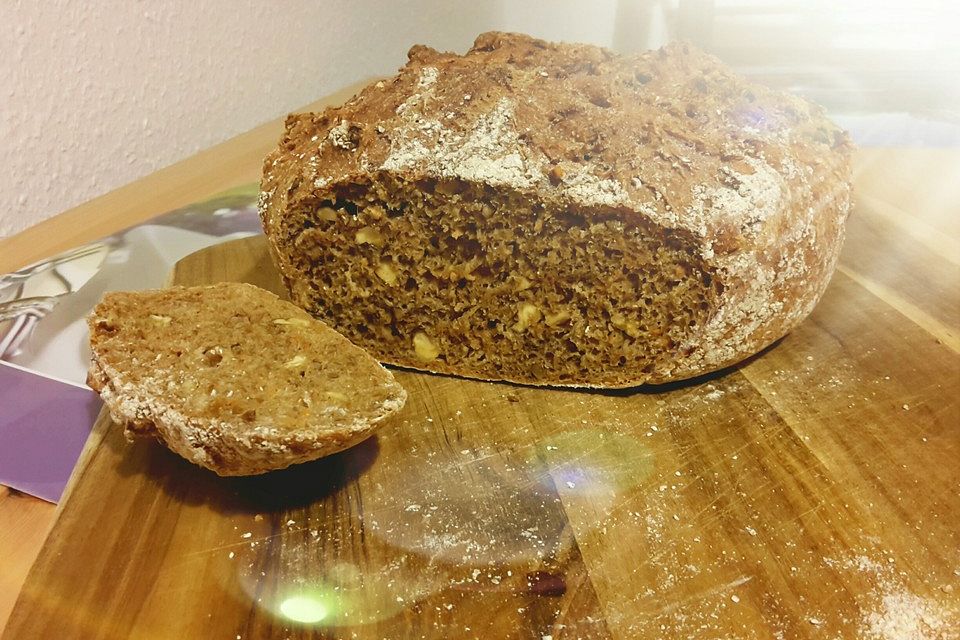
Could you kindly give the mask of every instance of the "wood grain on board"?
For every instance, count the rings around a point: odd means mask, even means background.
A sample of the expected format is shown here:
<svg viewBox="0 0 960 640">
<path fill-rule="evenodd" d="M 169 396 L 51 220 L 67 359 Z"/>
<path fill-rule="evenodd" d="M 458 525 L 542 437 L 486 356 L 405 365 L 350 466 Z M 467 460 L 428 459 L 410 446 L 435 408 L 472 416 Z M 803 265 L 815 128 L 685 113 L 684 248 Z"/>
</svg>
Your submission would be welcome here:
<svg viewBox="0 0 960 640">
<path fill-rule="evenodd" d="M 924 236 L 901 233 L 885 216 L 867 213 L 845 251 L 841 269 L 810 319 L 783 340 L 736 369 L 688 383 L 607 393 L 531 388 L 404 371 L 396 372 L 411 397 L 398 419 L 359 447 L 317 462 L 260 477 L 224 479 L 193 466 L 151 441 L 128 444 L 107 417 L 99 419 L 51 533 L 21 592 L 4 637 L 456 638 L 957 638 L 960 622 L 960 368 L 956 334 L 959 298 L 956 257 L 929 249 Z M 178 264 L 172 280 L 183 285 L 236 279 L 280 289 L 261 237 L 205 249 Z M 877 242 L 890 242 L 901 257 L 923 254 L 906 275 L 877 267 Z"/>
<path fill-rule="evenodd" d="M 53 505 L 32 496 L 4 486 L 0 486 L 0 632 L 14 605 L 16 595 L 20 589 L 30 567 L 43 545 L 53 520 Z"/>
</svg>

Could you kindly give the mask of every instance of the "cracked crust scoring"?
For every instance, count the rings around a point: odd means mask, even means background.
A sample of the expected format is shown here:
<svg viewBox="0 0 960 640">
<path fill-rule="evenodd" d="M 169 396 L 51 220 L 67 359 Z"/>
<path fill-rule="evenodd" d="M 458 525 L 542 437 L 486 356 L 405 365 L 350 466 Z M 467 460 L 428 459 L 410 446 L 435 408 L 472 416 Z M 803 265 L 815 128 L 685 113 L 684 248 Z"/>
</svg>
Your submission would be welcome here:
<svg viewBox="0 0 960 640">
<path fill-rule="evenodd" d="M 274 258 L 295 302 L 305 304 L 292 284 L 309 277 L 298 270 L 282 235 L 291 215 L 310 202 L 334 200 L 354 183 L 394 175 L 413 182 L 426 179 L 457 179 L 502 191 L 516 191 L 557 207 L 575 206 L 616 215 L 688 240 L 721 289 L 704 323 L 681 344 L 673 345 L 676 356 L 653 371 L 629 371 L 569 382 L 552 379 L 513 379 L 525 383 L 615 387 L 688 378 L 734 364 L 782 337 L 810 313 L 828 284 L 839 255 L 850 205 L 850 143 L 846 134 L 826 119 L 821 109 L 805 100 L 744 81 L 717 60 L 681 43 L 627 58 L 589 45 L 554 44 L 515 34 L 485 33 L 463 57 L 417 45 L 396 77 L 369 86 L 341 107 L 289 117 L 282 144 L 266 158 L 259 208 Z M 405 353 L 380 352 L 380 360 L 428 370 L 476 376 L 439 360 L 423 365 Z"/>
</svg>

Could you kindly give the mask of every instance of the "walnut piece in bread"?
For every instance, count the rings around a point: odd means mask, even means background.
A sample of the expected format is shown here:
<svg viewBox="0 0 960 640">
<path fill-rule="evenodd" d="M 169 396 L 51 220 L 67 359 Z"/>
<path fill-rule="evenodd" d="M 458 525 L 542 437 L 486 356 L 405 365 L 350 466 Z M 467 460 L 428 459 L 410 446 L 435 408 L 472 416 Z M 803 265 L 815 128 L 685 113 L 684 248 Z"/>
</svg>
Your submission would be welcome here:
<svg viewBox="0 0 960 640">
<path fill-rule="evenodd" d="M 712 57 L 682 43 L 634 56 L 620 56 L 595 46 L 551 43 L 516 34 L 486 33 L 462 56 L 416 46 L 396 77 L 370 85 L 341 107 L 288 117 L 284 138 L 265 161 L 259 210 L 274 260 L 294 301 L 385 362 L 437 372 L 534 384 L 619 387 L 684 379 L 732 365 L 781 338 L 809 314 L 827 286 L 838 258 L 850 205 L 850 152 L 849 138 L 808 101 L 746 81 Z"/>
<path fill-rule="evenodd" d="M 102 396 L 115 422 L 124 425 L 127 436 L 153 436 L 190 461 L 224 475 L 253 475 L 311 460 L 345 449 L 369 437 L 384 420 L 403 406 L 407 395 L 388 370 L 337 332 L 269 292 L 247 284 L 223 283 L 209 286 L 106 294 L 88 319 L 92 357 L 87 383 Z"/>
</svg>

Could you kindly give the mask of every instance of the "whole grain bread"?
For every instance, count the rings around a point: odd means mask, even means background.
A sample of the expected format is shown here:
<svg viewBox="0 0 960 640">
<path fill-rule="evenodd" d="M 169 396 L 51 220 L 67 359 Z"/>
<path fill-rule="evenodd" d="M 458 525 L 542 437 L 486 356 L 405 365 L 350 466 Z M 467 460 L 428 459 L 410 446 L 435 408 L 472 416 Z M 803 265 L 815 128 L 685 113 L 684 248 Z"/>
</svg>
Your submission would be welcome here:
<svg viewBox="0 0 960 640">
<path fill-rule="evenodd" d="M 92 357 L 87 383 L 101 395 L 115 422 L 124 425 L 127 436 L 154 436 L 186 459 L 223 475 L 253 475 L 321 457 L 352 446 L 370 436 L 383 420 L 401 408 L 407 395 L 388 370 L 325 324 L 312 318 L 301 309 L 254 285 L 224 283 L 208 286 L 106 294 L 88 319 Z"/>
<path fill-rule="evenodd" d="M 415 46 L 397 76 L 368 86 L 343 106 L 289 117 L 280 146 L 265 159 L 259 210 L 275 261 L 293 300 L 383 361 L 431 371 L 536 384 L 618 387 L 688 378 L 734 364 L 783 336 L 809 314 L 826 288 L 839 256 L 850 204 L 850 144 L 847 136 L 808 101 L 746 81 L 714 58 L 682 43 L 634 56 L 621 56 L 594 46 L 550 43 L 517 34 L 485 33 L 463 56 Z"/>
</svg>

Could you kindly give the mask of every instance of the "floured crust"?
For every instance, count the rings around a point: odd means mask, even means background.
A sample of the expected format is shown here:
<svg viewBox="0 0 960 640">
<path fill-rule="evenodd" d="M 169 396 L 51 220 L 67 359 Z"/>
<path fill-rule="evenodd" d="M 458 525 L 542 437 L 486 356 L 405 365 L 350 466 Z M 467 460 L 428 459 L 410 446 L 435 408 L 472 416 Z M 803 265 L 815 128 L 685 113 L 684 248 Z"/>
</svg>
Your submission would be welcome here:
<svg viewBox="0 0 960 640">
<path fill-rule="evenodd" d="M 290 230 L 311 202 L 336 201 L 358 184 L 397 178 L 411 183 L 451 180 L 532 198 L 548 209 L 576 208 L 588 216 L 610 216 L 682 240 L 719 286 L 707 320 L 670 348 L 676 355 L 646 371 L 620 365 L 571 381 L 545 375 L 492 376 L 442 359 L 425 364 L 405 350 L 362 343 L 383 361 L 434 371 L 536 384 L 615 387 L 688 378 L 734 364 L 783 336 L 809 314 L 826 287 L 837 262 L 850 205 L 850 144 L 847 135 L 826 119 L 819 107 L 789 95 L 746 82 L 715 59 L 681 43 L 627 58 L 597 47 L 550 43 L 515 34 L 486 33 L 462 56 L 414 46 L 408 63 L 396 77 L 370 86 L 340 108 L 289 117 L 285 138 L 265 162 L 260 211 L 274 258 L 295 302 L 316 311 L 302 293 L 308 276 L 298 266 Z M 338 327 L 336 316 L 323 316 Z"/>
<path fill-rule="evenodd" d="M 316 459 L 350 447 L 369 437 L 385 419 L 403 407 L 407 394 L 387 371 L 359 349 L 337 335 L 331 344 L 336 351 L 352 350 L 356 363 L 352 370 L 339 372 L 348 377 L 365 378 L 364 385 L 375 385 L 384 398 L 371 409 L 353 411 L 349 418 L 329 426 L 317 421 L 291 424 L 284 418 L 273 419 L 270 414 L 259 416 L 256 424 L 247 424 L 233 416 L 200 412 L 187 406 L 181 392 L 171 391 L 170 380 L 185 372 L 169 367 L 145 376 L 129 371 L 125 362 L 110 362 L 108 341 L 98 335 L 97 325 L 110 315 L 106 308 L 120 297 L 144 296 L 141 311 L 148 314 L 152 308 L 149 297 L 153 292 L 108 294 L 90 317 L 92 357 L 86 383 L 100 394 L 114 421 L 123 426 L 128 439 L 152 436 L 186 459 L 224 476 L 257 474 Z M 224 284 L 209 289 L 227 288 L 247 296 L 246 304 L 275 306 L 282 316 L 302 320 L 303 330 L 334 333 L 329 328 L 267 292 L 248 285 Z M 159 346 L 163 335 L 149 335 L 127 347 L 149 355 L 151 339 Z M 261 344 L 259 348 L 268 360 L 275 345 Z M 196 345 L 204 344 L 205 335 L 197 328 Z M 305 357 L 322 358 L 324 353 L 307 352 Z M 264 376 L 269 375 L 269 369 L 258 372 Z M 258 380 L 251 378 L 250 384 L 255 386 Z M 259 345 L 243 345 L 255 349 Z"/>
</svg>

